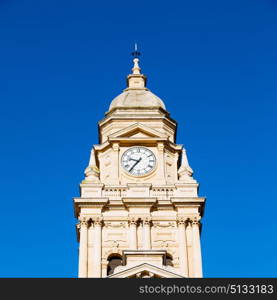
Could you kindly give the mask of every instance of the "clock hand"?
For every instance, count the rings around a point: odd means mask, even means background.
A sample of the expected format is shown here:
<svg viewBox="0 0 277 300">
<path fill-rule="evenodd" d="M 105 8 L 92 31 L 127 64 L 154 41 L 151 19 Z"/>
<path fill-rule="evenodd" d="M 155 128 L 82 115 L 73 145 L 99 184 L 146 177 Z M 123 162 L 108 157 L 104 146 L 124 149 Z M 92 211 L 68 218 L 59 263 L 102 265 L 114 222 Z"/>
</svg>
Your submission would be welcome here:
<svg viewBox="0 0 277 300">
<path fill-rule="evenodd" d="M 139 160 L 131 158 L 129 160 L 137 161 Z"/>
<path fill-rule="evenodd" d="M 140 159 L 135 162 L 133 166 L 129 169 L 129 172 L 131 172 L 136 165 L 141 161 L 142 157 Z"/>
</svg>

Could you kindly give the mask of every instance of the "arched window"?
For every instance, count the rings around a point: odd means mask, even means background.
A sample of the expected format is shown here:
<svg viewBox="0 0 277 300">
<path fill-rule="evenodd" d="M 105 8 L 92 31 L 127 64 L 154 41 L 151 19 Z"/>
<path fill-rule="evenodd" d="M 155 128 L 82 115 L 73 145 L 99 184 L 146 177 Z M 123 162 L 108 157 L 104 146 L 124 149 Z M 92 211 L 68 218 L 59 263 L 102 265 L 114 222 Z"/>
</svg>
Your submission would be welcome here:
<svg viewBox="0 0 277 300">
<path fill-rule="evenodd" d="M 108 261 L 107 274 L 108 276 L 114 273 L 114 270 L 117 266 L 122 265 L 122 257 L 118 254 L 113 254 L 109 256 Z"/>
<path fill-rule="evenodd" d="M 173 259 L 171 255 L 170 254 L 166 254 L 166 265 L 168 266 L 172 266 L 173 268 Z"/>
</svg>

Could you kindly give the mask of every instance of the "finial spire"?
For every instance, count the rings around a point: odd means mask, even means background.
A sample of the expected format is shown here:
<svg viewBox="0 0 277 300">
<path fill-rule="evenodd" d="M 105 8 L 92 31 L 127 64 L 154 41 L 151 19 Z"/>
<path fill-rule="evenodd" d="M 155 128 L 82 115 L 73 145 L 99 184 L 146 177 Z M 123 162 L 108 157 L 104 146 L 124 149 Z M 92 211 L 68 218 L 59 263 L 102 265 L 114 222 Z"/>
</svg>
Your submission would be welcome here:
<svg viewBox="0 0 277 300">
<path fill-rule="evenodd" d="M 137 57 L 141 55 L 141 54 L 138 50 L 138 48 L 137 43 L 135 43 L 134 48 L 134 52 L 131 53 L 134 58 L 139 58 Z"/>
<path fill-rule="evenodd" d="M 139 62 L 139 58 L 138 58 L 141 54 L 138 50 L 137 43 L 135 43 L 134 52 L 132 52 L 132 56 L 134 57 L 133 61 L 134 63 L 134 67 L 132 69 L 133 74 L 141 74 L 140 71 L 141 70 L 138 64 Z"/>
<path fill-rule="evenodd" d="M 131 53 L 134 58 L 133 61 L 134 65 L 132 69 L 132 74 L 129 74 L 127 77 L 127 88 L 124 90 L 133 89 L 142 89 L 146 90 L 146 76 L 140 73 L 141 70 L 139 66 L 139 59 L 138 57 L 142 54 L 138 51 L 138 47 L 136 42 L 134 46 L 134 51 Z"/>
<path fill-rule="evenodd" d="M 92 147 L 91 154 L 88 167 L 86 168 L 84 174 L 85 172 L 85 177 L 84 184 L 85 182 L 98 183 L 99 181 L 99 170 L 97 166 L 96 165 L 95 152 L 93 148 Z"/>
<path fill-rule="evenodd" d="M 187 156 L 186 151 L 183 147 L 182 152 L 182 154 L 181 165 L 178 171 L 179 179 L 180 182 L 189 183 L 189 182 L 193 182 L 195 181 L 192 176 L 193 175 L 193 171 L 191 167 L 189 165 Z"/>
</svg>

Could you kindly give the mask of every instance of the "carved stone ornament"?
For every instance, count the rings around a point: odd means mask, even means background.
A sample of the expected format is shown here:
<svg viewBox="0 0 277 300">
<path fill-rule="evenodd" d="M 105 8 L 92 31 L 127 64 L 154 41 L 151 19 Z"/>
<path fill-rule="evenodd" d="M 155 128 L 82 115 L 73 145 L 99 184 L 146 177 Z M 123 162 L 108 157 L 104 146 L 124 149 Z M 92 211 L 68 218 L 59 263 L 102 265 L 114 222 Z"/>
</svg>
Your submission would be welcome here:
<svg viewBox="0 0 277 300">
<path fill-rule="evenodd" d="M 155 245 L 155 247 L 161 248 L 165 249 L 165 248 L 169 249 L 167 248 L 174 246 L 175 242 L 174 240 L 162 240 L 158 239 L 160 240 L 155 240 L 153 241 Z"/>
<path fill-rule="evenodd" d="M 193 225 L 200 225 L 200 218 L 201 220 L 200 216 L 193 216 L 195 217 L 191 217 L 189 220 L 189 224 L 190 223 Z"/>
<path fill-rule="evenodd" d="M 137 279 L 138 278 L 152 278 L 154 277 L 154 273 L 147 271 L 142 271 L 144 272 L 140 272 L 135 275 Z"/>
<path fill-rule="evenodd" d="M 83 226 L 87 227 L 88 226 L 88 222 L 87 218 L 83 217 L 80 219 L 80 223 L 77 225 L 79 228 Z"/>
<path fill-rule="evenodd" d="M 124 222 L 105 222 L 105 227 L 110 228 L 126 228 L 126 223 Z"/>
<path fill-rule="evenodd" d="M 150 225 L 151 219 L 150 217 L 143 217 L 142 219 L 143 225 Z"/>
<path fill-rule="evenodd" d="M 93 218 L 94 226 L 102 226 L 103 220 L 103 218 L 101 217 L 95 217 L 97 218 Z"/>
<path fill-rule="evenodd" d="M 187 221 L 188 223 L 188 218 L 186 217 L 181 216 L 180 218 L 180 215 L 177 219 L 177 224 L 180 225 L 186 225 Z"/>
<path fill-rule="evenodd" d="M 129 217 L 129 225 L 133 225 L 137 226 L 138 219 L 135 217 Z"/>
<path fill-rule="evenodd" d="M 159 222 L 155 221 L 154 223 L 153 221 L 153 227 L 158 228 L 156 227 L 163 228 L 168 228 L 172 227 L 173 228 L 175 227 L 174 222 Z"/>
<path fill-rule="evenodd" d="M 112 145 L 113 150 L 115 151 L 119 151 L 119 144 L 115 143 Z"/>
</svg>

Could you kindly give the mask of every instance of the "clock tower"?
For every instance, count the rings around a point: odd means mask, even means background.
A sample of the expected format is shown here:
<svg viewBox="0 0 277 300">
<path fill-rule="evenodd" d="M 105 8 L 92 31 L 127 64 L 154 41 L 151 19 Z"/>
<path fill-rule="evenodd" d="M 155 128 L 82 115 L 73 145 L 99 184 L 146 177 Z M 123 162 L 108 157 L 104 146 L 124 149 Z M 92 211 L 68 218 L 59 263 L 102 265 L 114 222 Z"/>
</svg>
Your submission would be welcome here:
<svg viewBox="0 0 277 300">
<path fill-rule="evenodd" d="M 98 125 L 99 133 L 99 144 L 92 146 L 88 165 L 84 172 L 85 177 L 80 186 L 80 197 L 74 198 L 75 215 L 79 222 L 76 227 L 79 244 L 79 277 L 142 278 L 167 278 L 202 277 L 202 265 L 200 239 L 201 225 L 200 221 L 204 211 L 205 198 L 198 196 L 198 183 L 193 177 L 193 171 L 189 165 L 185 148 L 176 143 L 176 135 L 177 123 L 170 116 L 162 100 L 150 91 L 146 86 L 146 77 L 140 72 L 139 61 L 135 51 L 134 65 L 131 74 L 127 76 L 127 88 L 111 102 L 109 109 Z"/>
</svg>

